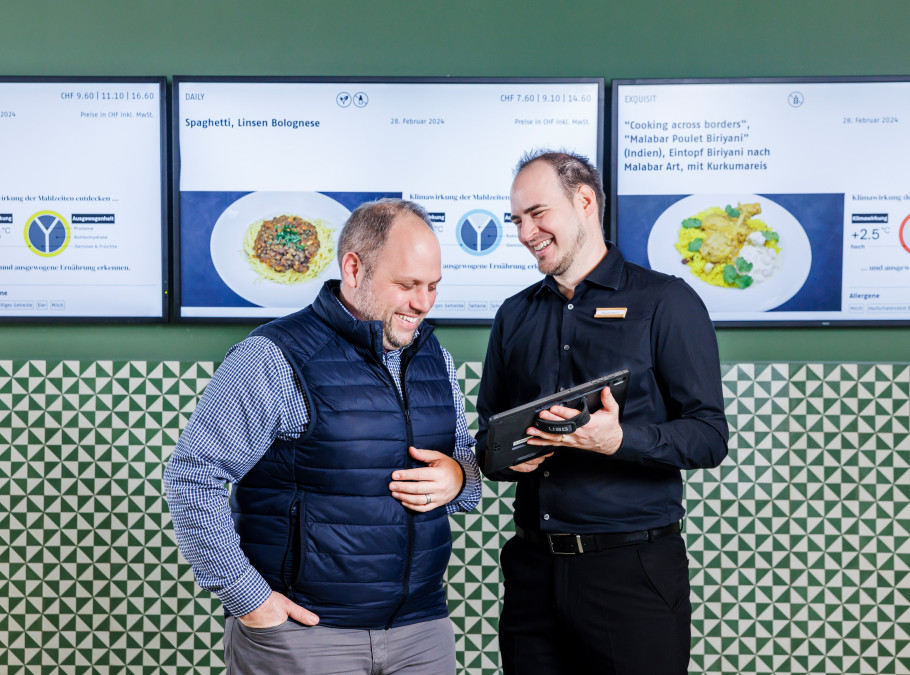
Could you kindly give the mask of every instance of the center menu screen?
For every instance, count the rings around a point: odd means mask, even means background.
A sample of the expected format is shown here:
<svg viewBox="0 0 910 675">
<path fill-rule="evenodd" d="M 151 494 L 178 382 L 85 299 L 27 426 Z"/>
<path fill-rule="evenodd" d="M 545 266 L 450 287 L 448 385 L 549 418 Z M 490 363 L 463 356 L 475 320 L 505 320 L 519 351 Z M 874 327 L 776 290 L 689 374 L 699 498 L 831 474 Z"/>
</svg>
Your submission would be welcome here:
<svg viewBox="0 0 910 675">
<path fill-rule="evenodd" d="M 894 78 L 864 79 L 826 79 L 744 80 L 614 81 L 614 162 L 612 196 L 614 237 L 627 259 L 685 279 L 701 296 L 715 321 L 744 324 L 910 323 L 910 188 L 907 158 L 910 154 L 910 80 Z"/>
<path fill-rule="evenodd" d="M 105 320 L 161 321 L 166 317 L 166 122 L 165 77 L 143 78 L 0 78 L 0 307 L 2 320 L 50 321 Z"/>
<path fill-rule="evenodd" d="M 514 166 L 525 152 L 539 148 L 566 149 L 588 156 L 599 168 L 602 160 L 603 80 L 327 79 L 198 78 L 174 77 L 174 129 L 178 226 L 177 245 L 179 317 L 195 319 L 257 319 L 281 316 L 310 304 L 326 279 L 340 278 L 336 255 L 337 238 L 350 212 L 364 202 L 392 196 L 415 201 L 427 210 L 442 248 L 442 279 L 430 319 L 490 321 L 503 300 L 541 278 L 533 258 L 519 242 L 510 218 L 509 190 Z M 276 262 L 256 240 L 262 228 L 272 229 L 303 252 L 298 264 Z"/>
</svg>

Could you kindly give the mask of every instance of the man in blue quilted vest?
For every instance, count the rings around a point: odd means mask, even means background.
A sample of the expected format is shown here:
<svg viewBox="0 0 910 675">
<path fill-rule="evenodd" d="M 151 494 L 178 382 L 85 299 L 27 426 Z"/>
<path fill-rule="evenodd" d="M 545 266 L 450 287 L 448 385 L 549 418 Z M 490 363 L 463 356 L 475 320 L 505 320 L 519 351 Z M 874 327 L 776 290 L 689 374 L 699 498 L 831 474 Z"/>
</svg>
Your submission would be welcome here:
<svg viewBox="0 0 910 675">
<path fill-rule="evenodd" d="M 452 546 L 447 514 L 473 508 L 480 498 L 480 480 L 452 358 L 422 320 L 433 305 L 441 275 L 440 248 L 424 210 L 405 200 L 385 200 L 359 206 L 344 226 L 337 246 L 342 280 L 327 282 L 311 306 L 265 325 L 230 350 L 205 391 L 164 473 L 165 488 L 179 547 L 192 566 L 198 583 L 218 596 L 225 608 L 225 659 L 230 673 L 335 673 L 449 675 L 455 672 L 454 636 L 442 583 Z"/>
</svg>

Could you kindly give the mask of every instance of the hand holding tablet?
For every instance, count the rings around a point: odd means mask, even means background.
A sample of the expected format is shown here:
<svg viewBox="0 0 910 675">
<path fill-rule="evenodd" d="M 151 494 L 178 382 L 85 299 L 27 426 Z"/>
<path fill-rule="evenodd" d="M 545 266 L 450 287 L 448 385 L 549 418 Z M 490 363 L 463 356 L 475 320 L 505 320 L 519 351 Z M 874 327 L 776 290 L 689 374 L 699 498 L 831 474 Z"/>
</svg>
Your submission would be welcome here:
<svg viewBox="0 0 910 675">
<path fill-rule="evenodd" d="M 533 446 L 541 446 L 545 445 L 570 448 L 607 455 L 611 455 L 618 451 L 623 441 L 623 430 L 619 423 L 619 405 L 613 396 L 610 387 L 604 387 L 600 392 L 602 408 L 589 416 L 585 410 L 578 411 L 571 407 L 555 406 L 540 412 L 536 426 L 528 429 L 528 434 L 533 437 L 527 443 Z M 575 430 L 557 435 L 541 430 L 545 420 L 554 420 L 549 423 L 577 423 Z"/>
<path fill-rule="evenodd" d="M 630 375 L 628 370 L 622 370 L 490 417 L 484 470 L 491 472 L 528 463 L 532 460 L 552 453 L 555 448 L 560 446 L 599 451 L 594 439 L 585 438 L 583 443 L 571 436 L 591 419 L 591 413 L 600 410 L 605 402 L 613 401 L 614 407 L 610 408 L 619 418 L 623 408 Z M 527 472 L 533 470 L 536 462 L 526 468 Z M 603 388 L 609 388 L 609 392 L 602 394 Z"/>
</svg>

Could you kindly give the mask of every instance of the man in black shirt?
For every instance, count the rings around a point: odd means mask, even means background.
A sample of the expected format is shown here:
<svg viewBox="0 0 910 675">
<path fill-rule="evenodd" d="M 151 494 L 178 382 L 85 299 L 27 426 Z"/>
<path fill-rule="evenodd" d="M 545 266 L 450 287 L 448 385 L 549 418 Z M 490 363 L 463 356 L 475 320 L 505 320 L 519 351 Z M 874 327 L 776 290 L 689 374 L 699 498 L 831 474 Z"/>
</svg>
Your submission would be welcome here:
<svg viewBox="0 0 910 675">
<path fill-rule="evenodd" d="M 621 675 L 670 675 L 688 672 L 691 612 L 686 550 L 678 525 L 684 514 L 681 470 L 716 467 L 728 453 L 716 336 L 703 303 L 684 281 L 626 262 L 617 248 L 603 238 L 604 195 L 600 176 L 585 158 L 549 151 L 522 159 L 511 190 L 512 217 L 521 242 L 535 257 L 545 279 L 508 299 L 497 313 L 491 333 L 477 404 L 480 420 L 478 454 L 486 452 L 487 421 L 491 415 L 627 367 L 632 372 L 622 420 L 609 390 L 602 391 L 603 408 L 574 433 L 561 435 L 528 428 L 532 444 L 554 447 L 552 453 L 487 477 L 517 482 L 515 506 L 516 536 L 505 545 L 501 558 L 505 581 L 504 605 L 500 623 L 500 645 L 505 674 L 614 673 Z M 557 405 L 540 416 L 551 420 L 568 419 L 578 411 Z"/>
</svg>

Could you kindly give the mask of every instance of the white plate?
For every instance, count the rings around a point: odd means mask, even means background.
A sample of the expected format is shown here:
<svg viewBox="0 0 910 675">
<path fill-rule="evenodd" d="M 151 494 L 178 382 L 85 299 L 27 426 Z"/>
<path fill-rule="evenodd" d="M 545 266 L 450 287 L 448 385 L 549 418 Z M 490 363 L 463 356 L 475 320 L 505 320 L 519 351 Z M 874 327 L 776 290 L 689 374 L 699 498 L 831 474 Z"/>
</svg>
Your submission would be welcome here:
<svg viewBox="0 0 910 675">
<path fill-rule="evenodd" d="M 808 237 L 796 218 L 782 207 L 769 199 L 755 195 L 698 195 L 689 196 L 674 203 L 659 216 L 650 233 L 647 248 L 649 263 L 652 269 L 682 277 L 697 291 L 712 314 L 727 312 L 760 312 L 770 310 L 786 302 L 803 286 L 809 274 L 812 256 Z M 736 208 L 737 203 L 760 203 L 762 212 L 755 217 L 765 223 L 780 236 L 781 260 L 779 271 L 768 280 L 755 283 L 745 289 L 718 287 L 705 282 L 693 274 L 682 262 L 681 256 L 675 247 L 682 221 L 712 207 L 723 208 L 729 204 Z"/>
<path fill-rule="evenodd" d="M 282 215 L 295 215 L 307 220 L 321 219 L 333 228 L 333 246 L 337 247 L 338 236 L 350 212 L 338 202 L 322 194 L 314 192 L 253 192 L 235 201 L 220 215 L 213 229 L 210 242 L 211 257 L 216 271 L 230 288 L 244 299 L 263 307 L 301 309 L 313 301 L 321 288 L 324 279 L 341 278 L 336 258 L 314 279 L 291 285 L 281 284 L 262 278 L 250 267 L 247 256 L 243 249 L 243 239 L 248 227 L 256 221 L 267 220 Z"/>
</svg>

